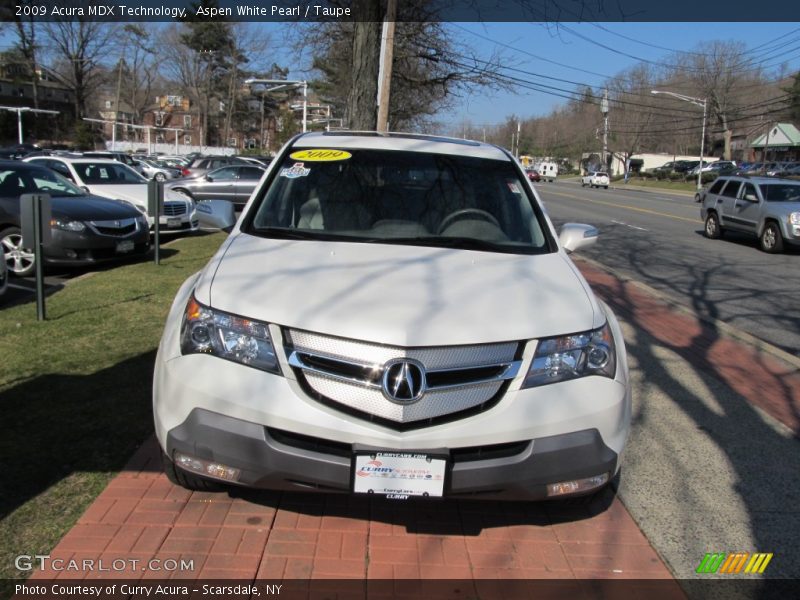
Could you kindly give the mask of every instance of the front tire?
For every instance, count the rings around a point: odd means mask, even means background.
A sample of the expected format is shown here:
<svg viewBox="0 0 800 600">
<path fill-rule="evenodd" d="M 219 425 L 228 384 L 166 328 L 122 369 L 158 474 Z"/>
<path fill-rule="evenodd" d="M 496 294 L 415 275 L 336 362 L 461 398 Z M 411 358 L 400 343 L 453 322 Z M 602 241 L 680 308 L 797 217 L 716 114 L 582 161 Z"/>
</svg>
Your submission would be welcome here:
<svg viewBox="0 0 800 600">
<path fill-rule="evenodd" d="M 762 251 L 773 254 L 783 252 L 783 238 L 779 226 L 775 223 L 771 221 L 766 223 L 759 238 L 760 247 Z"/>
<path fill-rule="evenodd" d="M 723 233 L 719 223 L 719 219 L 716 213 L 710 212 L 707 216 L 705 221 L 704 232 L 705 236 L 710 239 L 719 239 Z"/>
<path fill-rule="evenodd" d="M 34 254 L 31 250 L 22 248 L 22 237 L 21 230 L 17 227 L 10 227 L 0 232 L 0 246 L 3 252 L 3 258 L 6 262 L 8 271 L 20 277 L 25 277 L 29 276 L 34 272 L 35 266 Z"/>
</svg>

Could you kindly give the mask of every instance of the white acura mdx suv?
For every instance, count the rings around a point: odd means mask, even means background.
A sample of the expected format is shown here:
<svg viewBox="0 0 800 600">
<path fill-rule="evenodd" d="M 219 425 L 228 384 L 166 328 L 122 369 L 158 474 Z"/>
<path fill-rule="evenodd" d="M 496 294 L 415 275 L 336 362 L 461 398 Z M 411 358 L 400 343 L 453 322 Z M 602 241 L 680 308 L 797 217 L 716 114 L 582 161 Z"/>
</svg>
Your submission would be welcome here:
<svg viewBox="0 0 800 600">
<path fill-rule="evenodd" d="M 373 494 L 399 499 L 415 496 L 530 499 L 589 494 L 605 486 L 615 476 L 630 427 L 631 401 L 624 342 L 615 315 L 593 293 L 567 253 L 596 241 L 596 228 L 567 223 L 557 235 L 524 171 L 506 150 L 482 143 L 417 135 L 339 132 L 302 134 L 282 149 L 251 197 L 233 231 L 204 269 L 183 283 L 171 308 L 156 360 L 154 379 L 155 427 L 169 478 L 190 489 L 207 489 L 219 482 L 261 488 Z"/>
</svg>

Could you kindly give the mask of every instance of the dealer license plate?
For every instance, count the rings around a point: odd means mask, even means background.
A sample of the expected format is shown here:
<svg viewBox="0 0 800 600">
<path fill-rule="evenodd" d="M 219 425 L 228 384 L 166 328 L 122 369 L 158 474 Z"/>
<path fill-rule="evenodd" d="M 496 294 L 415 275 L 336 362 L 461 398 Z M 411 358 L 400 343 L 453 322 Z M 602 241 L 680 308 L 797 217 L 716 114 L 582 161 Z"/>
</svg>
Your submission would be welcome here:
<svg viewBox="0 0 800 600">
<path fill-rule="evenodd" d="M 174 217 L 172 218 L 167 218 L 167 227 L 171 229 L 174 228 L 180 228 L 181 226 L 181 218 L 179 217 Z"/>
<path fill-rule="evenodd" d="M 447 462 L 445 459 L 432 457 L 424 454 L 379 452 L 371 454 L 358 454 L 354 456 L 353 492 L 358 493 L 372 493 L 384 495 L 393 498 L 401 498 L 409 496 L 426 496 L 441 497 L 443 493 Z"/>
<path fill-rule="evenodd" d="M 134 242 L 131 240 L 125 240 L 117 242 L 116 247 L 116 253 L 126 253 L 130 252 L 134 250 Z"/>
</svg>

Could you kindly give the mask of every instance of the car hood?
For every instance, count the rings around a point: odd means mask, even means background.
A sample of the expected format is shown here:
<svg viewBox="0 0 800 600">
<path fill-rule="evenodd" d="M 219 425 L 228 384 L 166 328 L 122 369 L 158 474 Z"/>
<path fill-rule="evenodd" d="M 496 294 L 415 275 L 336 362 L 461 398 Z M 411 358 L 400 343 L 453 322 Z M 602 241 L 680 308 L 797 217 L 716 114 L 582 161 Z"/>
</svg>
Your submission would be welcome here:
<svg viewBox="0 0 800 600">
<path fill-rule="evenodd" d="M 519 255 L 400 245 L 266 239 L 239 233 L 204 271 L 194 290 L 198 301 L 213 308 L 288 327 L 337 336 L 399 346 L 424 346 L 470 344 L 528 339 L 584 331 L 602 325 L 604 318 L 585 281 L 565 254 Z"/>
<path fill-rule="evenodd" d="M 140 184 L 106 185 L 93 184 L 88 186 L 90 193 L 108 198 L 125 200 L 146 209 L 148 205 L 148 187 L 146 183 Z M 165 187 L 164 194 L 164 200 L 186 202 L 186 197 L 176 193 Z"/>
<path fill-rule="evenodd" d="M 66 216 L 72 219 L 85 221 L 90 220 L 108 220 L 125 219 L 139 216 L 141 213 L 127 203 L 108 199 L 90 196 L 62 197 L 51 198 L 51 206 L 53 214 L 59 216 Z"/>
</svg>

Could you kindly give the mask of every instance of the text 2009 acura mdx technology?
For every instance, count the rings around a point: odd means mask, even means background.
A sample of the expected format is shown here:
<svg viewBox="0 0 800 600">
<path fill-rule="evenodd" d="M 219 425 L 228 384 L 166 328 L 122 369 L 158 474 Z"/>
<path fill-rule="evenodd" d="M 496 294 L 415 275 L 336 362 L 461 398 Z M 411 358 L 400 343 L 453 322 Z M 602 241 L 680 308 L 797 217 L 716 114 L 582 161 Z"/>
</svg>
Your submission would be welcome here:
<svg viewBox="0 0 800 600">
<path fill-rule="evenodd" d="M 474 142 L 401 134 L 311 133 L 296 137 L 279 153 L 230 235 L 206 267 L 183 284 L 173 304 L 157 356 L 154 381 L 155 427 L 171 480 L 197 490 L 215 481 L 261 488 L 381 494 L 395 499 L 416 496 L 534 499 L 594 492 L 614 478 L 629 430 L 631 405 L 625 350 L 620 328 L 609 307 L 597 299 L 566 253 L 595 241 L 598 232 L 588 225 L 566 224 L 558 236 L 518 163 L 503 149 Z"/>
</svg>

